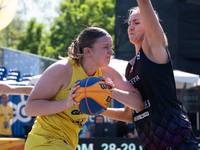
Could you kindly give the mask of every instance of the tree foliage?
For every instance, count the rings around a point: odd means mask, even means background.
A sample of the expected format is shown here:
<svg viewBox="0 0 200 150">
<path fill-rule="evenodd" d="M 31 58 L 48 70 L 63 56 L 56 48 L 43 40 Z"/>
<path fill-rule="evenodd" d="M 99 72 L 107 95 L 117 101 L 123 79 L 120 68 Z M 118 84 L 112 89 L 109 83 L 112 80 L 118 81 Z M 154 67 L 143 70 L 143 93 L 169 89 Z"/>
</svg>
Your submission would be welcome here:
<svg viewBox="0 0 200 150">
<path fill-rule="evenodd" d="M 44 26 L 43 24 L 38 24 L 36 23 L 36 19 L 34 18 L 32 18 L 28 24 L 26 31 L 26 32 L 19 37 L 20 41 L 21 42 L 17 45 L 17 49 L 25 51 L 36 54 L 38 54 L 38 50 L 41 43 L 42 37 L 42 33 Z"/>
<path fill-rule="evenodd" d="M 22 20 L 21 20 L 17 17 L 15 18 L 14 19 L 9 26 L 7 27 L 0 31 L 0 46 L 2 46 L 7 47 L 7 43 L 8 42 L 10 48 L 11 47 L 15 49 L 17 44 L 20 42 L 19 39 L 19 35 L 24 32 L 24 27 L 25 29 L 24 23 L 26 23 Z M 7 33 L 7 29 L 8 28 L 8 35 Z M 7 40 L 8 37 L 9 40 L 7 41 Z"/>
<path fill-rule="evenodd" d="M 59 55 L 63 56 L 67 56 L 67 50 L 71 43 L 77 36 L 85 27 L 94 26 L 103 28 L 111 34 L 114 40 L 114 23 L 115 19 L 114 14 L 115 0 L 64 0 L 60 5 L 59 13 L 60 15 L 59 17 L 55 18 L 55 20 L 49 31 L 45 31 L 43 24 L 36 24 L 34 19 L 29 22 L 27 29 L 25 34 L 20 37 L 20 44 L 17 45 L 18 49 L 27 51 L 44 56 L 53 58 L 57 59 Z"/>
</svg>

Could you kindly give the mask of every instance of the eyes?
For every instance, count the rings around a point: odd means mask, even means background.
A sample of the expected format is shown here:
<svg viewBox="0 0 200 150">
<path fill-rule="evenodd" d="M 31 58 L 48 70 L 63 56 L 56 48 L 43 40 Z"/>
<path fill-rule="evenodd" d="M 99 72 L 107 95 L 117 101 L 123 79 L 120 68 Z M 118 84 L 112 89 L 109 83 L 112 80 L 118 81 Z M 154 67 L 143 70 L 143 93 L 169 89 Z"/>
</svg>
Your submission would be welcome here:
<svg viewBox="0 0 200 150">
<path fill-rule="evenodd" d="M 131 24 L 136 25 L 140 24 L 140 22 L 138 21 L 131 21 L 133 22 L 129 21 L 128 23 L 129 27 Z"/>
<path fill-rule="evenodd" d="M 103 47 L 104 49 L 108 50 L 112 48 L 112 44 L 111 46 L 109 45 L 107 45 Z"/>
</svg>

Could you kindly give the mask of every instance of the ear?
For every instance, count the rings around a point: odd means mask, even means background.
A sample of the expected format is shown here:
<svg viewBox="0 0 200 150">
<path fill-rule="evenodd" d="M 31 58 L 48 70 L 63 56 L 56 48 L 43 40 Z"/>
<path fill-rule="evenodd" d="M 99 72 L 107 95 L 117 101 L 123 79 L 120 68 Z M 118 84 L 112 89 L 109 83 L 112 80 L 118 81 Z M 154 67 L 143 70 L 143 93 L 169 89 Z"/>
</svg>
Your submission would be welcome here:
<svg viewBox="0 0 200 150">
<path fill-rule="evenodd" d="M 86 47 L 85 49 L 84 47 L 84 52 L 87 56 L 91 56 L 92 55 L 91 50 L 92 52 L 92 49 L 88 47 Z"/>
</svg>

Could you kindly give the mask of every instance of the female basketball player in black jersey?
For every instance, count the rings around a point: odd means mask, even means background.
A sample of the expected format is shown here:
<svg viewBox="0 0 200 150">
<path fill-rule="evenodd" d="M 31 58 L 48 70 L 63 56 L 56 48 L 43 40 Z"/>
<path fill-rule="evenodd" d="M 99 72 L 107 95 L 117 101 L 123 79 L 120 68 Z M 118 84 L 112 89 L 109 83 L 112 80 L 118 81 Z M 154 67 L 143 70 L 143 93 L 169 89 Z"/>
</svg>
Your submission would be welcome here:
<svg viewBox="0 0 200 150">
<path fill-rule="evenodd" d="M 138 133 L 138 136 L 143 145 L 143 150 L 197 150 L 197 142 L 191 127 L 191 124 L 180 109 L 178 100 L 176 96 L 176 90 L 170 54 L 167 48 L 167 40 L 159 21 L 158 17 L 154 11 L 150 0 L 137 0 L 138 6 L 130 10 L 130 15 L 128 21 L 129 26 L 128 29 L 129 41 L 135 45 L 136 55 L 128 64 L 126 71 L 126 77 L 134 87 L 140 91 L 143 97 L 143 101 L 145 102 L 145 109 L 139 112 L 127 109 L 127 115 L 119 115 L 118 110 L 113 114 L 106 114 L 110 111 L 108 109 L 103 115 L 121 120 L 125 120 L 122 116 L 126 116 L 127 121 L 133 121 Z"/>
</svg>

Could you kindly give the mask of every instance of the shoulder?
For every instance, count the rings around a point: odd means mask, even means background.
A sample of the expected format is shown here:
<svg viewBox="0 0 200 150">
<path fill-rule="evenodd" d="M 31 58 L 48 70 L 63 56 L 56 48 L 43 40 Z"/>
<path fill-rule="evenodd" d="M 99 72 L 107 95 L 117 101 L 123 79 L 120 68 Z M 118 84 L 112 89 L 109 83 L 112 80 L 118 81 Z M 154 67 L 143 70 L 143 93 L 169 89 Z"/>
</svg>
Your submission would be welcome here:
<svg viewBox="0 0 200 150">
<path fill-rule="evenodd" d="M 51 76 L 56 75 L 54 76 L 58 76 L 64 74 L 69 73 L 72 67 L 70 66 L 72 66 L 70 61 L 66 59 L 62 60 L 60 60 L 56 62 L 49 67 L 45 70 L 44 75 L 47 74 Z"/>
<path fill-rule="evenodd" d="M 150 59 L 150 60 L 155 62 L 159 64 L 164 64 L 168 62 L 169 58 L 168 50 L 166 49 L 166 45 L 164 45 L 164 43 L 159 44 L 151 42 L 153 43 L 149 44 L 149 42 L 146 42 L 149 40 L 144 40 L 142 47 L 143 52 L 144 52 L 148 59 Z"/>
<path fill-rule="evenodd" d="M 55 85 L 55 84 L 61 87 L 61 89 L 67 87 L 70 82 L 72 71 L 72 67 L 70 61 L 66 59 L 62 60 L 60 60 L 56 62 L 47 68 L 39 80 L 40 82 L 38 83 L 42 84 L 46 84 Z"/>
<path fill-rule="evenodd" d="M 66 68 L 66 66 L 69 67 L 71 66 L 71 62 L 67 59 L 62 59 L 64 60 L 60 60 L 51 65 L 50 68 L 52 68 L 60 70 L 60 71 L 64 68 Z"/>
</svg>

